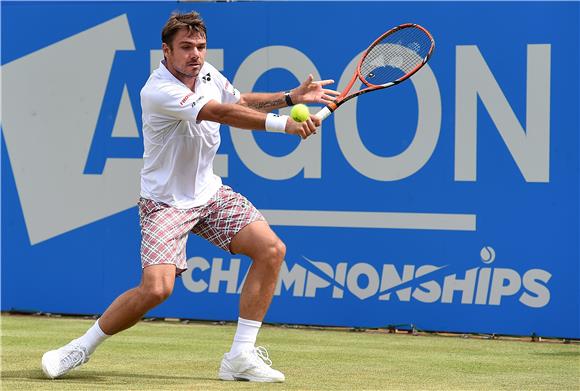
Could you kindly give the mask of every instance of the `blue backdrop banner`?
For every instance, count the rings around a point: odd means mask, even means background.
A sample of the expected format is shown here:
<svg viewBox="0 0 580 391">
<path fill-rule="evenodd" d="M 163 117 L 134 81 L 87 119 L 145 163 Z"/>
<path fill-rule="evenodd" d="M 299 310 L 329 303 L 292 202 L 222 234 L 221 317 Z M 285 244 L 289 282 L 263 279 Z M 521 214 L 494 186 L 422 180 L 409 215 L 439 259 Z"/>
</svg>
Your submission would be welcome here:
<svg viewBox="0 0 580 391">
<path fill-rule="evenodd" d="M 377 35 L 398 24 L 415 21 L 430 30 L 437 42 L 433 58 L 409 81 L 384 91 L 364 95 L 343 106 L 325 121 L 317 135 L 301 143 L 297 137 L 222 127 L 222 143 L 214 167 L 224 182 L 245 195 L 262 211 L 289 249 L 266 322 L 365 327 L 410 324 L 425 330 L 551 336 L 580 338 L 579 153 L 580 30 L 578 2 L 335 2 L 250 2 L 226 3 L 120 2 L 2 2 L 2 310 L 36 311 L 75 314 L 100 314 L 117 295 L 140 282 L 140 235 L 137 207 L 143 148 L 139 91 L 161 58 L 160 30 L 173 10 L 199 10 L 208 26 L 208 60 L 241 91 L 280 91 L 295 87 L 311 73 L 317 78 L 334 79 L 336 90 L 346 87 L 360 54 Z M 177 281 L 173 296 L 149 315 L 216 320 L 236 320 L 238 299 L 251 260 L 221 250 L 194 236 L 187 244 L 188 270 Z"/>
</svg>

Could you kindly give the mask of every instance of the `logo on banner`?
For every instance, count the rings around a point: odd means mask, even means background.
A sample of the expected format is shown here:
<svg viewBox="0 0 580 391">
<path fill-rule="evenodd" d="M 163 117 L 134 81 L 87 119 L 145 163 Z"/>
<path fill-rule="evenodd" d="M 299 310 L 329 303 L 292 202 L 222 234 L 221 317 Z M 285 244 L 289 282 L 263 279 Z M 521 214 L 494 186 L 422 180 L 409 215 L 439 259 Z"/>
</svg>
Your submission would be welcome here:
<svg viewBox="0 0 580 391">
<path fill-rule="evenodd" d="M 127 15 L 121 15 L 2 65 L 2 88 L 10 98 L 3 102 L 2 129 L 31 245 L 37 244 L 134 207 L 134 201 L 139 192 L 139 173 L 142 167 L 143 146 L 139 102 L 139 92 L 149 73 L 144 70 L 163 55 L 156 49 L 137 49 Z M 479 120 L 483 107 L 502 139 L 507 153 L 523 179 L 530 183 L 550 183 L 550 118 L 551 44 L 526 44 L 525 66 L 509 71 L 521 73 L 528 84 L 516 96 L 525 103 L 525 109 L 514 111 L 494 74 L 495 68 L 489 64 L 477 45 L 457 45 L 455 57 L 456 100 L 442 95 L 436 74 L 427 65 L 411 79 L 417 98 L 417 127 L 409 130 L 414 136 L 410 144 L 395 156 L 376 155 L 360 135 L 355 98 L 334 114 L 334 130 L 340 153 L 350 169 L 364 181 L 391 182 L 402 180 L 416 174 L 432 157 L 438 144 L 442 121 L 442 102 L 455 107 L 456 115 L 453 182 L 477 182 L 478 154 L 489 153 L 478 146 L 478 134 L 483 131 Z M 234 154 L 258 180 L 277 181 L 290 180 L 300 176 L 309 180 L 323 180 L 323 134 L 297 146 L 291 153 L 279 157 L 262 149 L 249 132 L 231 132 L 233 151 L 217 154 L 216 174 L 227 178 L 229 157 Z M 258 79 L 272 68 L 283 68 L 296 75 L 311 74 L 320 77 L 320 71 L 306 54 L 292 47 L 275 45 L 260 48 L 244 58 L 236 72 L 233 85 L 250 92 Z M 389 226 L 376 226 L 385 216 L 378 211 L 355 215 L 356 228 L 475 230 L 476 213 L 471 213 L 467 224 L 457 221 L 454 213 L 399 213 L 389 216 Z M 308 226 L 315 220 L 322 227 L 352 227 L 353 219 L 335 211 L 323 211 L 312 220 L 291 204 L 274 216 L 278 225 Z M 344 69 L 337 88 L 344 89 L 359 59 L 356 55 Z M 208 49 L 208 59 L 222 68 L 225 48 Z M 54 74 L 38 73 L 37 69 L 58 69 Z M 211 82 L 215 77 L 208 73 L 202 76 L 202 82 Z M 88 80 L 77 69 L 87 69 L 92 76 Z M 240 93 L 229 84 L 225 88 L 236 96 Z M 180 103 L 184 106 L 192 98 L 186 96 Z M 52 186 L 39 186 L 49 178 Z M 61 115 L 65 106 L 69 115 Z M 379 120 L 375 126 L 387 126 Z M 67 194 L 67 202 L 62 202 L 63 194 Z"/>
<path fill-rule="evenodd" d="M 396 265 L 392 264 L 377 265 L 364 262 L 341 262 L 333 264 L 327 262 L 311 260 L 306 257 L 290 266 L 287 262 L 283 263 L 276 289 L 275 295 L 289 295 L 295 297 L 343 299 L 349 296 L 363 300 L 458 304 L 471 305 L 487 305 L 498 306 L 508 298 L 517 299 L 521 304 L 531 308 L 542 308 L 550 302 L 550 292 L 548 284 L 553 274 L 545 270 L 534 268 L 523 271 L 504 267 L 495 267 L 491 265 L 495 260 L 495 250 L 487 245 L 480 252 L 481 260 L 483 264 L 466 270 L 455 271 L 449 265 L 415 264 Z M 183 275 L 184 286 L 192 293 L 239 294 L 245 280 L 240 273 L 241 260 L 233 257 L 226 268 L 222 258 L 213 258 L 211 263 L 203 257 L 194 257 L 188 260 L 189 269 Z"/>
</svg>

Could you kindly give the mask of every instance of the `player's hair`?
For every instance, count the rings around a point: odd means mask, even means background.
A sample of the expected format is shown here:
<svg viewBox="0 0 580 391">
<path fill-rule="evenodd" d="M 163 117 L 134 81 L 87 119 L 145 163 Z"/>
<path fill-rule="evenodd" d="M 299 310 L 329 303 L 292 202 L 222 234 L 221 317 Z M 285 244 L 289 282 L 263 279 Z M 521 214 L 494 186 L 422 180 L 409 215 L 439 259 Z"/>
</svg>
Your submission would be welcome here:
<svg viewBox="0 0 580 391">
<path fill-rule="evenodd" d="M 163 28 L 161 34 L 162 42 L 167 44 L 168 46 L 172 47 L 173 38 L 180 29 L 187 29 L 190 33 L 195 31 L 207 39 L 207 33 L 205 24 L 199 13 L 192 11 L 193 12 L 186 13 L 174 12 L 170 17 Z"/>
</svg>

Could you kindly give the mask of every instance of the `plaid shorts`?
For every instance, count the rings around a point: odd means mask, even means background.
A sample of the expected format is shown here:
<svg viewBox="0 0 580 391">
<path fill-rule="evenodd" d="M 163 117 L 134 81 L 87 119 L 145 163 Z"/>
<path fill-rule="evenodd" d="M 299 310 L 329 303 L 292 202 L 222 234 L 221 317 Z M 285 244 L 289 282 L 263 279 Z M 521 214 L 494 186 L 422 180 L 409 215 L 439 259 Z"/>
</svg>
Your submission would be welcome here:
<svg viewBox="0 0 580 391">
<path fill-rule="evenodd" d="M 232 239 L 243 227 L 255 221 L 265 220 L 261 213 L 242 195 L 235 192 L 228 186 L 221 186 L 214 196 L 204 205 L 188 209 L 178 209 L 166 204 L 143 198 L 138 202 L 142 237 L 141 246 L 141 259 L 142 267 L 158 264 L 175 264 L 179 275 L 187 268 L 185 249 L 187 237 L 190 232 L 200 236 L 226 251 L 230 251 L 229 247 Z"/>
</svg>

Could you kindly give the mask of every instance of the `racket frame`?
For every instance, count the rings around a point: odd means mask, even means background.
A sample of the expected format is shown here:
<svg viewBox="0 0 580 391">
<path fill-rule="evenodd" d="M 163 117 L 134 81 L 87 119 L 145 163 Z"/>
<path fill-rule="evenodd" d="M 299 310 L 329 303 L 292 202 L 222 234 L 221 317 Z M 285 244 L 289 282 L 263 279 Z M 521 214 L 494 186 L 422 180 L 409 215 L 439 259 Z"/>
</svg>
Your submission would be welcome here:
<svg viewBox="0 0 580 391">
<path fill-rule="evenodd" d="M 359 96 L 365 93 L 376 90 L 383 89 L 396 85 L 409 78 L 427 63 L 431 56 L 435 45 L 435 41 L 429 31 L 420 25 L 412 23 L 404 23 L 389 30 L 378 37 L 363 53 L 357 64 L 356 70 L 347 86 L 336 99 L 335 101 L 330 103 L 319 111 L 315 115 L 322 120 L 326 118 L 341 105 L 351 99 Z M 384 84 L 376 85 L 370 83 L 362 77 L 360 69 L 362 64 L 370 50 L 373 48 L 387 36 L 392 34 L 399 30 L 410 27 L 414 27 L 423 31 L 429 38 L 431 42 L 431 46 L 428 52 L 419 64 L 415 68 L 398 79 Z M 354 84 L 358 80 L 368 87 L 347 95 Z"/>
</svg>

